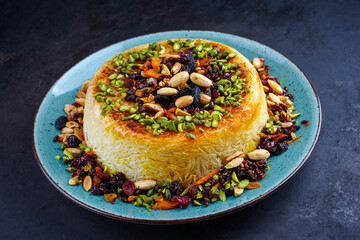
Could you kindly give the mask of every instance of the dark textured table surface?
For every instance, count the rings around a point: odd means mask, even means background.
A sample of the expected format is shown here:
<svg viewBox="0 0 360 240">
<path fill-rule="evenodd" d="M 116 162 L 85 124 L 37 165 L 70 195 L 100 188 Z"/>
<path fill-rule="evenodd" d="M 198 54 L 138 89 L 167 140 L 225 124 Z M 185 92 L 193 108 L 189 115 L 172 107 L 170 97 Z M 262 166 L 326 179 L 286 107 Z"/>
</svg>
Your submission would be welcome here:
<svg viewBox="0 0 360 240">
<path fill-rule="evenodd" d="M 0 180 L 0 239 L 108 239 L 233 239 L 237 238 L 252 239 L 359 239 L 360 192 L 359 188 L 360 164 L 359 124 L 360 100 L 359 60 L 360 48 L 360 1 L 250 1 L 246 2 L 216 1 L 156 1 L 39 1 L 2 1 L 0 9 L 0 72 L 1 132 L 0 157 L 1 161 Z M 302 68 L 313 82 L 321 99 L 323 110 L 323 127 L 318 143 L 308 162 L 292 180 L 277 192 L 254 206 L 217 219 L 191 224 L 167 226 L 141 225 L 112 220 L 92 213 L 78 206 L 64 197 L 48 182 L 36 163 L 32 150 L 32 121 L 37 108 L 49 88 L 62 74 L 79 61 L 95 51 L 114 43 L 133 37 L 154 32 L 183 29 L 210 30 L 235 34 L 263 42 L 288 56 Z"/>
</svg>

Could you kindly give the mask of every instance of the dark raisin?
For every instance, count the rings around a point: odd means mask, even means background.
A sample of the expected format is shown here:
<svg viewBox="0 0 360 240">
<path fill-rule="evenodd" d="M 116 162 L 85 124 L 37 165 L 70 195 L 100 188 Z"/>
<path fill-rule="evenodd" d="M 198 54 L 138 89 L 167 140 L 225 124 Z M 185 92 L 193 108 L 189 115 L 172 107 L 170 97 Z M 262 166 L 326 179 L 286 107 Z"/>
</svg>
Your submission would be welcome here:
<svg viewBox="0 0 360 240">
<path fill-rule="evenodd" d="M 137 73 L 132 73 L 129 77 L 132 79 L 136 80 L 140 80 L 142 77 L 140 72 L 135 72 Z"/>
<path fill-rule="evenodd" d="M 60 130 L 64 127 L 65 127 L 65 125 L 68 120 L 69 119 L 65 116 L 61 116 L 57 118 L 55 122 L 55 127 Z"/>
<path fill-rule="evenodd" d="M 183 96 L 192 95 L 192 91 L 193 92 L 192 88 L 188 87 L 182 89 L 175 95 L 176 99 Z"/>
<path fill-rule="evenodd" d="M 197 86 L 196 86 L 193 88 L 192 95 L 194 98 L 192 105 L 195 106 L 199 106 L 200 102 L 201 92 L 200 88 Z"/>
<path fill-rule="evenodd" d="M 173 195 L 177 195 L 181 194 L 181 193 L 183 190 L 178 181 L 172 181 L 170 184 L 170 191 Z"/>
<path fill-rule="evenodd" d="M 164 106 L 165 107 L 171 104 L 173 100 L 172 97 L 173 96 L 161 95 L 156 95 L 154 99 L 155 102 L 160 104 Z"/>
<path fill-rule="evenodd" d="M 70 135 L 66 140 L 67 145 L 72 148 L 78 147 L 80 142 L 80 140 L 74 135 Z"/>
</svg>

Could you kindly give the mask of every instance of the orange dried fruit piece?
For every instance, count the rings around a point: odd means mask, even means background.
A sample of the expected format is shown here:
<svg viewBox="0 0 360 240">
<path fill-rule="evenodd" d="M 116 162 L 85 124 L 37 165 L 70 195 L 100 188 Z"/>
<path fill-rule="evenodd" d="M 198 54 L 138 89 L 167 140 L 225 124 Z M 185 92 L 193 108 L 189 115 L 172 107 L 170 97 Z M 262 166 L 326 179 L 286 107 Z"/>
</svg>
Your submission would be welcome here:
<svg viewBox="0 0 360 240">
<path fill-rule="evenodd" d="M 256 189 L 261 187 L 262 185 L 260 183 L 256 182 L 250 182 L 249 185 L 244 189 Z"/>
<path fill-rule="evenodd" d="M 113 203 L 114 203 L 117 197 L 117 194 L 113 193 L 109 193 L 111 194 L 104 194 L 105 197 L 108 202 Z"/>
</svg>

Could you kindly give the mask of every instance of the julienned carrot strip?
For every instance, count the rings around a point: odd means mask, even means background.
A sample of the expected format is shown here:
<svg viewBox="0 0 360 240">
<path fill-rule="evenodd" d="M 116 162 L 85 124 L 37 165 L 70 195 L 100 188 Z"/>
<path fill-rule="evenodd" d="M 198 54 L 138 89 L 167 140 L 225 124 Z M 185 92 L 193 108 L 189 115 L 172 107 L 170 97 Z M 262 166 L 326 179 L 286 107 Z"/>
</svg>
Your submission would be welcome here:
<svg viewBox="0 0 360 240">
<path fill-rule="evenodd" d="M 146 69 L 145 71 L 144 69 L 144 74 L 145 72 L 146 76 L 150 77 L 159 78 L 162 74 L 157 72 L 153 69 Z"/>
<path fill-rule="evenodd" d="M 262 132 L 261 137 L 264 137 L 271 138 L 271 135 L 267 135 L 263 133 Z"/>
<path fill-rule="evenodd" d="M 96 167 L 95 170 L 97 172 L 102 172 L 102 171 L 101 167 Z"/>
<path fill-rule="evenodd" d="M 158 209 L 163 210 L 172 209 L 176 207 L 179 203 L 177 202 L 173 202 L 169 201 L 162 196 L 160 196 L 155 200 L 156 202 L 157 203 L 152 206 L 152 209 Z"/>
<path fill-rule="evenodd" d="M 217 183 L 212 187 L 218 188 L 220 185 L 219 181 L 218 183 Z"/>
<path fill-rule="evenodd" d="M 171 113 L 171 112 L 175 112 L 177 108 L 171 108 L 168 110 L 167 111 Z"/>
<path fill-rule="evenodd" d="M 286 134 L 281 134 L 281 135 L 274 139 L 273 138 L 273 142 L 276 142 L 283 138 L 287 136 Z"/>
<path fill-rule="evenodd" d="M 219 169 L 216 170 L 208 174 L 201 178 L 196 182 L 192 185 L 199 185 L 205 182 L 211 178 L 215 175 L 218 174 L 219 170 Z"/>
</svg>

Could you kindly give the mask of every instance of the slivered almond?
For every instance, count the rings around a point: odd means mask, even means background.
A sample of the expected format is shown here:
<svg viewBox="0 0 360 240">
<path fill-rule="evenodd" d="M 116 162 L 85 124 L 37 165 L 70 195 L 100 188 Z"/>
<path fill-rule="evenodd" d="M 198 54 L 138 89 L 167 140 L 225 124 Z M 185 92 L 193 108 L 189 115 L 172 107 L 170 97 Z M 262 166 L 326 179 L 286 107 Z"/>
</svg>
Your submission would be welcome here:
<svg viewBox="0 0 360 240">
<path fill-rule="evenodd" d="M 177 108 L 175 111 L 175 114 L 178 116 L 188 116 L 192 114 L 189 114 L 189 113 L 185 111 L 180 109 L 181 108 Z"/>
<path fill-rule="evenodd" d="M 171 73 L 174 74 L 178 73 L 180 70 L 182 65 L 178 62 L 176 62 L 173 66 L 171 70 Z"/>
<path fill-rule="evenodd" d="M 233 159 L 244 155 L 244 153 L 240 151 L 236 151 L 234 152 L 229 156 L 226 158 L 226 161 L 229 161 Z"/>
<path fill-rule="evenodd" d="M 59 134 L 58 137 L 59 141 L 62 141 L 60 142 L 65 143 L 68 136 L 69 138 L 70 134 Z"/>
<path fill-rule="evenodd" d="M 81 90 L 79 91 L 78 92 L 76 96 L 79 98 L 86 98 L 86 94 L 82 91 Z"/>
<path fill-rule="evenodd" d="M 90 176 L 86 176 L 83 182 L 83 187 L 85 191 L 89 191 L 91 189 L 92 185 L 92 180 Z"/>
<path fill-rule="evenodd" d="M 202 104 L 207 104 L 211 101 L 211 97 L 203 93 L 201 93 L 200 102 Z"/>
<path fill-rule="evenodd" d="M 249 182 L 249 184 L 246 188 L 245 186 L 245 189 L 256 189 L 261 187 L 262 185 L 260 183 L 256 182 Z"/>
<path fill-rule="evenodd" d="M 75 98 L 75 102 L 81 105 L 82 106 L 86 105 L 85 104 L 85 98 Z"/>
<path fill-rule="evenodd" d="M 179 55 L 175 54 L 164 54 L 160 55 L 161 58 L 165 58 L 166 59 L 171 58 L 178 59 L 181 57 Z"/>
<path fill-rule="evenodd" d="M 252 62 L 253 66 L 257 69 L 261 68 L 262 66 L 263 68 L 263 62 L 258 58 L 254 58 Z"/>
<path fill-rule="evenodd" d="M 244 191 L 244 189 L 237 186 L 234 188 L 234 195 L 236 196 L 240 196 Z"/>
<path fill-rule="evenodd" d="M 82 106 L 80 107 L 78 107 L 77 110 L 78 113 L 83 113 L 84 111 L 84 107 Z"/>
<path fill-rule="evenodd" d="M 79 184 L 78 181 L 78 175 L 76 175 L 76 176 L 70 179 L 69 181 L 69 185 L 78 185 Z"/>
<path fill-rule="evenodd" d="M 81 141 L 83 141 L 84 140 L 82 135 L 79 129 L 77 128 L 72 129 L 74 130 L 74 133 L 77 138 Z"/>
<path fill-rule="evenodd" d="M 163 109 L 161 105 L 160 104 L 152 103 L 145 103 L 143 106 L 154 111 L 159 112 L 157 111 L 162 111 Z"/>
<path fill-rule="evenodd" d="M 70 121 L 66 122 L 65 126 L 69 128 L 78 128 L 79 126 L 79 124 L 74 121 Z"/>
<path fill-rule="evenodd" d="M 291 122 L 285 122 L 281 124 L 281 127 L 284 128 L 289 128 L 294 125 L 293 124 L 292 122 Z"/>
<path fill-rule="evenodd" d="M 70 134 L 74 132 L 72 128 L 67 127 L 63 127 L 65 128 L 62 128 L 61 132 L 65 134 Z"/>
<path fill-rule="evenodd" d="M 282 94 L 283 92 L 283 90 L 281 86 L 276 82 L 272 80 L 268 80 L 269 87 L 270 86 L 273 90 L 274 92 L 278 94 Z"/>
<path fill-rule="evenodd" d="M 264 92 L 268 92 L 269 91 L 269 87 L 265 86 L 263 86 L 263 88 Z"/>
<path fill-rule="evenodd" d="M 188 72 L 184 71 L 183 71 L 181 72 L 180 72 L 173 76 L 168 83 L 168 85 L 172 87 L 176 87 L 182 84 L 182 83 L 186 83 L 188 81 L 189 77 L 189 76 Z"/>
<path fill-rule="evenodd" d="M 213 85 L 211 80 L 209 79 L 205 76 L 201 74 L 197 73 L 196 74 L 195 72 L 190 75 L 190 80 L 194 83 L 202 87 L 211 87 L 209 86 Z"/>
<path fill-rule="evenodd" d="M 235 151 L 237 152 L 234 152 L 224 160 L 227 161 L 227 162 L 234 159 L 235 158 L 239 157 L 243 157 L 244 155 L 244 153 L 240 151 Z"/>
<path fill-rule="evenodd" d="M 140 181 L 136 181 L 134 184 L 137 189 L 146 190 L 150 189 L 156 186 L 156 182 L 153 180 L 142 180 Z"/>
<path fill-rule="evenodd" d="M 226 163 L 225 168 L 230 169 L 237 167 L 243 162 L 244 158 L 240 156 L 241 157 L 237 157 L 233 159 L 227 164 Z"/>
<path fill-rule="evenodd" d="M 175 106 L 179 108 L 183 108 L 188 106 L 191 105 L 194 99 L 194 97 L 187 95 L 189 96 L 185 96 L 178 98 L 175 102 Z"/>
<path fill-rule="evenodd" d="M 164 64 L 162 65 L 162 69 L 161 73 L 166 76 L 169 76 L 170 75 L 170 71 L 166 65 Z"/>
<path fill-rule="evenodd" d="M 155 114 L 154 119 L 158 119 L 158 118 L 163 116 L 164 115 L 164 111 L 162 110 L 160 111 L 159 111 Z"/>
<path fill-rule="evenodd" d="M 160 88 L 157 92 L 158 95 L 170 95 L 168 96 L 174 95 L 179 92 L 178 91 L 178 90 L 174 88 L 168 87 L 162 87 L 164 88 Z"/>
<path fill-rule="evenodd" d="M 269 151 L 268 151 L 264 149 L 257 149 L 253 151 L 248 153 L 247 155 L 250 160 L 262 160 L 266 159 L 270 157 L 270 155 Z"/>
<path fill-rule="evenodd" d="M 281 103 L 280 102 L 280 99 L 274 94 L 273 93 L 269 93 L 269 95 L 268 96 L 271 101 L 277 104 Z"/>
<path fill-rule="evenodd" d="M 268 106 L 272 106 L 276 104 L 272 102 L 273 101 L 267 100 L 266 101 Z"/>
<path fill-rule="evenodd" d="M 73 154 L 78 154 L 82 151 L 78 148 L 67 148 L 68 151 Z"/>
<path fill-rule="evenodd" d="M 64 108 L 64 110 L 69 116 L 75 114 L 77 111 L 76 107 L 72 105 L 68 104 L 66 104 Z"/>
</svg>

